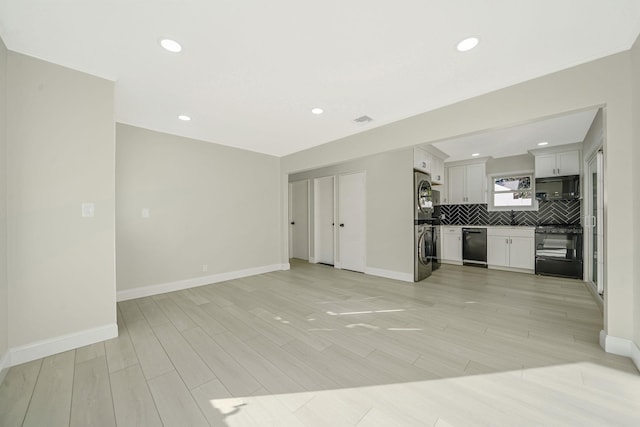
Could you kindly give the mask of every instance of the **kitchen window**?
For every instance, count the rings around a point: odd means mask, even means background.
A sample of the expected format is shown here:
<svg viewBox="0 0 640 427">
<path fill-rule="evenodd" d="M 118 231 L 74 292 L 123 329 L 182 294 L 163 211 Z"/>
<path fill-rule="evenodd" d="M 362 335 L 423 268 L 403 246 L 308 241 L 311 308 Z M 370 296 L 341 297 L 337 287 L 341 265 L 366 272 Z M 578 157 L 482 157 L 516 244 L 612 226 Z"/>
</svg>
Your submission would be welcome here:
<svg viewBox="0 0 640 427">
<path fill-rule="evenodd" d="M 490 176 L 491 188 L 488 210 L 492 211 L 509 210 L 537 210 L 537 204 L 535 200 L 534 182 L 533 175 L 530 171 L 525 173 L 515 173 L 507 175 L 503 174 Z"/>
</svg>

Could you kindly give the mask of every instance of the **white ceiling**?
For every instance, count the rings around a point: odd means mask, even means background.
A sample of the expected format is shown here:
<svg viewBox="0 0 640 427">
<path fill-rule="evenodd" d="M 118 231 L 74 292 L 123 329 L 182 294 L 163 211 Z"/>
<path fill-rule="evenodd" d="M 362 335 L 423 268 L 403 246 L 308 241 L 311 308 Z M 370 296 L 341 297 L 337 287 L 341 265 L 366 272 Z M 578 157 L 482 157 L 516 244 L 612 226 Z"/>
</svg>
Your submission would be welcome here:
<svg viewBox="0 0 640 427">
<path fill-rule="evenodd" d="M 448 155 L 447 162 L 470 159 L 473 153 L 478 153 L 480 158 L 488 156 L 498 158 L 526 154 L 529 150 L 543 148 L 537 144 L 544 141 L 549 143 L 543 147 L 547 148 L 566 144 L 583 142 L 597 112 L 597 109 L 587 110 L 550 118 L 543 119 L 527 124 L 448 139 L 430 144 Z"/>
<path fill-rule="evenodd" d="M 279 156 L 304 149 L 568 67 L 630 48 L 640 31 L 640 0 L 460 0 L 456 1 L 416 0 L 329 0 L 314 2 L 299 0 L 0 0 L 0 35 L 11 50 L 116 81 L 116 120 L 124 123 Z M 470 35 L 480 36 L 480 45 L 469 53 L 456 52 L 455 43 Z M 167 53 L 157 43 L 164 36 L 178 40 L 185 48 L 181 54 Z M 375 120 L 364 126 L 352 121 L 364 114 Z M 316 116 L 309 112 L 314 107 L 323 107 L 326 113 Z M 192 116 L 190 123 L 176 120 L 179 113 Z"/>
</svg>

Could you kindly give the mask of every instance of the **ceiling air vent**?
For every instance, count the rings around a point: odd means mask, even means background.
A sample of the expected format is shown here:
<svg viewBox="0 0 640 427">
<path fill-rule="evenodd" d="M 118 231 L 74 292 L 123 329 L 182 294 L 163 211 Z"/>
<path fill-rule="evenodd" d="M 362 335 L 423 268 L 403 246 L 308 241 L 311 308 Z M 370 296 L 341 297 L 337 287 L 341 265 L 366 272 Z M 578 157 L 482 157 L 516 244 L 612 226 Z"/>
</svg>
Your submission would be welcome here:
<svg viewBox="0 0 640 427">
<path fill-rule="evenodd" d="M 355 123 L 362 125 L 366 124 L 374 120 L 370 117 L 366 115 L 364 115 L 355 119 L 354 120 Z"/>
</svg>

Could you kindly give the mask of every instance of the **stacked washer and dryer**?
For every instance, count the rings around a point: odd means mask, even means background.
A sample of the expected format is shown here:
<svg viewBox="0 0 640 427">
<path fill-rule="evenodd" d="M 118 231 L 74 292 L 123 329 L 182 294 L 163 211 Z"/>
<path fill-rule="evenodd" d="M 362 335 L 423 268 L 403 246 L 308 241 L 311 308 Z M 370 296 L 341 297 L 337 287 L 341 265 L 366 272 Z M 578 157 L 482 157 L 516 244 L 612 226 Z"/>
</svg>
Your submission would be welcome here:
<svg viewBox="0 0 640 427">
<path fill-rule="evenodd" d="M 414 170 L 414 281 L 418 282 L 430 276 L 432 272 L 440 267 L 438 249 L 440 237 L 439 234 L 439 219 L 440 201 L 439 192 L 432 189 L 431 180 L 429 175 L 420 171 Z"/>
</svg>

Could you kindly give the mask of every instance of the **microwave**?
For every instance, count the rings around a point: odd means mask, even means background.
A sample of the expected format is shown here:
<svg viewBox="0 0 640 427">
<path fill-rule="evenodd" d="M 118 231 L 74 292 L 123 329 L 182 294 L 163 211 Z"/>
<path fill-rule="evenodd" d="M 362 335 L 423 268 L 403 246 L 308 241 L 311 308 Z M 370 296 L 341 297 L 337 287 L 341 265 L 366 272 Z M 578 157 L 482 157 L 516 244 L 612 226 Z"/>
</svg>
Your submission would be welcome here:
<svg viewBox="0 0 640 427">
<path fill-rule="evenodd" d="M 540 178 L 536 178 L 535 185 L 536 199 L 540 201 L 565 200 L 574 200 L 580 198 L 580 179 L 579 175 L 572 175 L 568 176 L 550 177 Z"/>
</svg>

